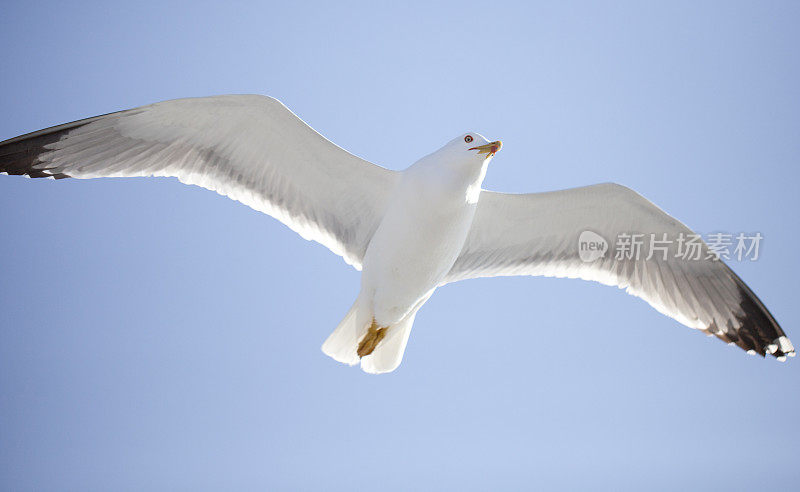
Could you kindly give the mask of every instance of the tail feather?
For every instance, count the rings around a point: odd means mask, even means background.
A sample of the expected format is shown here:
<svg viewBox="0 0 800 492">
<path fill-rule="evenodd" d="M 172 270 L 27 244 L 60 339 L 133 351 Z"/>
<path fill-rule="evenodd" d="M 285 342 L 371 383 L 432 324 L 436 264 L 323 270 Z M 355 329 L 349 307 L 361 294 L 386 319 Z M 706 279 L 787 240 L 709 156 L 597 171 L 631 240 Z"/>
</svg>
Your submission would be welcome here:
<svg viewBox="0 0 800 492">
<path fill-rule="evenodd" d="M 322 352 L 339 362 L 351 365 L 361 363 L 361 368 L 366 372 L 376 374 L 390 372 L 396 369 L 402 360 L 416 313 L 416 309 L 407 315 L 405 319 L 394 325 L 386 327 L 386 334 L 370 354 L 359 358 L 358 351 L 359 344 L 367 333 L 374 319 L 369 309 L 359 309 L 361 303 L 357 300 L 337 327 L 322 345 Z"/>
<path fill-rule="evenodd" d="M 399 323 L 390 327 L 386 336 L 379 344 L 370 355 L 361 358 L 361 369 L 368 373 L 379 374 L 394 371 L 401 363 L 416 313 L 412 313 Z"/>
<path fill-rule="evenodd" d="M 359 342 L 367 331 L 369 320 L 363 319 L 365 317 L 358 308 L 359 302 L 357 300 L 336 328 L 322 345 L 322 351 L 327 355 L 339 362 L 350 365 L 354 365 L 358 363 L 360 359 L 357 353 L 357 349 Z"/>
</svg>

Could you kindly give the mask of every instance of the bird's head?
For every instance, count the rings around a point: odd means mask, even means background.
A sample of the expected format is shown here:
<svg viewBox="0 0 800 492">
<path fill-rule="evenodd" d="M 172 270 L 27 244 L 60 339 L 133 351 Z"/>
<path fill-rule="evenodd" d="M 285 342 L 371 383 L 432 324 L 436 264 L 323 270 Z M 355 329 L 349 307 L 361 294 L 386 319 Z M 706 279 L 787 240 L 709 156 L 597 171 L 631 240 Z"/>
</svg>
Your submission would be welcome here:
<svg viewBox="0 0 800 492">
<path fill-rule="evenodd" d="M 445 162 L 459 166 L 473 167 L 473 164 L 480 166 L 486 161 L 492 158 L 502 147 L 502 142 L 498 140 L 494 141 L 490 141 L 479 133 L 475 132 L 467 132 L 451 140 L 438 150 L 422 159 L 426 160 L 430 159 L 438 163 Z"/>
<path fill-rule="evenodd" d="M 478 133 L 474 132 L 468 132 L 450 141 L 446 147 L 451 147 L 455 150 L 468 155 L 472 157 L 476 156 L 482 160 L 489 159 L 502 148 L 502 143 L 500 140 L 490 141 Z"/>
<path fill-rule="evenodd" d="M 468 132 L 453 139 L 436 151 L 424 157 L 411 167 L 423 172 L 428 183 L 432 181 L 431 175 L 438 176 L 438 183 L 447 182 L 460 191 L 463 187 L 467 192 L 467 199 L 469 203 L 476 203 L 487 168 L 488 161 L 502 148 L 502 141 L 491 141 L 476 132 Z"/>
<path fill-rule="evenodd" d="M 491 141 L 476 132 L 467 132 L 451 140 L 441 148 L 417 161 L 412 167 L 426 173 L 426 179 L 430 180 L 430 174 L 438 175 L 442 180 L 450 182 L 457 188 L 464 187 L 480 191 L 480 187 L 486 172 L 488 162 L 502 147 L 502 141 Z"/>
</svg>

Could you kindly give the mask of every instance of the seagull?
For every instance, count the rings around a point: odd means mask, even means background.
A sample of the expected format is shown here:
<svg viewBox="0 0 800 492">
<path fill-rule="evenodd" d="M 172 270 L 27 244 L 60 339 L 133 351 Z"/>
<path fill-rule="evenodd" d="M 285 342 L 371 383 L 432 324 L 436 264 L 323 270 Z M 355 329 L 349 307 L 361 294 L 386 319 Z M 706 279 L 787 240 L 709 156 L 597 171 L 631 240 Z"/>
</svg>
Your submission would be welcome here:
<svg viewBox="0 0 800 492">
<path fill-rule="evenodd" d="M 275 218 L 305 238 L 321 243 L 362 273 L 360 291 L 350 310 L 323 344 L 322 351 L 337 361 L 374 373 L 392 372 L 401 362 L 417 312 L 440 285 L 472 278 L 520 275 L 578 278 L 620 287 L 676 321 L 763 357 L 768 353 L 782 361 L 796 353 L 790 341 L 769 311 L 750 289 L 702 240 L 694 241 L 696 255 L 686 256 L 687 237 L 695 236 L 691 230 L 628 187 L 608 183 L 543 193 L 509 194 L 481 189 L 488 165 L 503 144 L 472 131 L 458 136 L 401 172 L 385 169 L 347 152 L 320 135 L 275 98 L 257 95 L 227 95 L 171 100 L 63 124 L 0 142 L 0 173 L 50 179 L 153 176 L 170 177 L 214 191 Z M 640 238 L 656 255 L 611 254 L 607 240 L 619 237 Z"/>
</svg>

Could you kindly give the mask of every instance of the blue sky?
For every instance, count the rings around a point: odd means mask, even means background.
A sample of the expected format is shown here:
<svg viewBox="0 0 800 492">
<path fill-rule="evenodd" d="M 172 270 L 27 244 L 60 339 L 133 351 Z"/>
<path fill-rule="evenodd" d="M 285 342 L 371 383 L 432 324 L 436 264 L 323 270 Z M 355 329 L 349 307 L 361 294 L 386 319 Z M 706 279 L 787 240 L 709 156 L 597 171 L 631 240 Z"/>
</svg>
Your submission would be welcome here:
<svg viewBox="0 0 800 492">
<path fill-rule="evenodd" d="M 789 487 L 800 479 L 798 361 L 762 360 L 691 331 L 617 289 L 571 280 L 504 278 L 474 280 L 442 287 L 419 313 L 403 364 L 396 373 L 375 377 L 333 362 L 318 349 L 358 294 L 359 274 L 320 245 L 304 241 L 280 223 L 211 192 L 164 179 L 63 181 L 0 178 L 0 483 L 4 489 L 68 490 L 219 489 L 387 490 L 574 489 L 752 490 L 770 485 Z M 77 119 L 172 98 L 230 93 L 264 93 L 278 98 L 324 135 L 355 154 L 397 170 L 471 129 L 505 143 L 486 176 L 485 188 L 529 193 L 615 180 L 633 188 L 699 232 L 760 232 L 764 237 L 759 261 L 731 263 L 799 344 L 797 294 L 799 232 L 797 228 L 800 88 L 800 6 L 795 2 L 651 2 L 445 3 L 142 3 L 19 2 L 5 6 L 0 21 L 0 139 Z"/>
</svg>

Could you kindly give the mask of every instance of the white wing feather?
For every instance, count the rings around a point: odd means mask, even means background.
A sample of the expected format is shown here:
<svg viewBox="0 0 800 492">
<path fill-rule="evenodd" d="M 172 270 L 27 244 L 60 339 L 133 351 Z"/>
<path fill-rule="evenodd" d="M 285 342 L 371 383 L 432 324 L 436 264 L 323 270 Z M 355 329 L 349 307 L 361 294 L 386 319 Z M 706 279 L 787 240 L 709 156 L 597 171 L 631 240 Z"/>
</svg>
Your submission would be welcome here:
<svg viewBox="0 0 800 492">
<path fill-rule="evenodd" d="M 770 353 L 778 357 L 795 353 L 790 342 L 769 312 L 747 286 L 721 261 L 714 261 L 705 242 L 700 244 L 701 259 L 685 258 L 678 254 L 678 239 L 682 233 L 687 240 L 693 231 L 632 190 L 616 184 L 602 184 L 554 192 L 516 195 L 482 191 L 472 228 L 462 251 L 444 283 L 477 277 L 527 275 L 578 278 L 617 286 L 643 299 L 659 311 L 690 327 L 703 330 L 724 340 L 761 354 Z M 579 235 L 588 230 L 600 235 L 608 242 L 609 252 L 605 256 L 590 262 L 582 261 L 579 254 Z M 619 234 L 642 234 L 641 257 L 617 259 L 612 250 Z M 670 243 L 665 256 L 659 249 L 649 260 L 651 233 L 660 241 L 665 232 Z"/>
<path fill-rule="evenodd" d="M 358 269 L 370 239 L 382 218 L 388 196 L 397 179 L 397 173 L 374 165 L 347 152 L 327 140 L 273 98 L 251 95 L 231 95 L 167 101 L 47 129 L 0 143 L 0 171 L 37 177 L 49 176 L 82 178 L 152 176 L 175 176 L 182 182 L 213 190 L 276 218 L 307 239 L 320 242 Z"/>
</svg>

